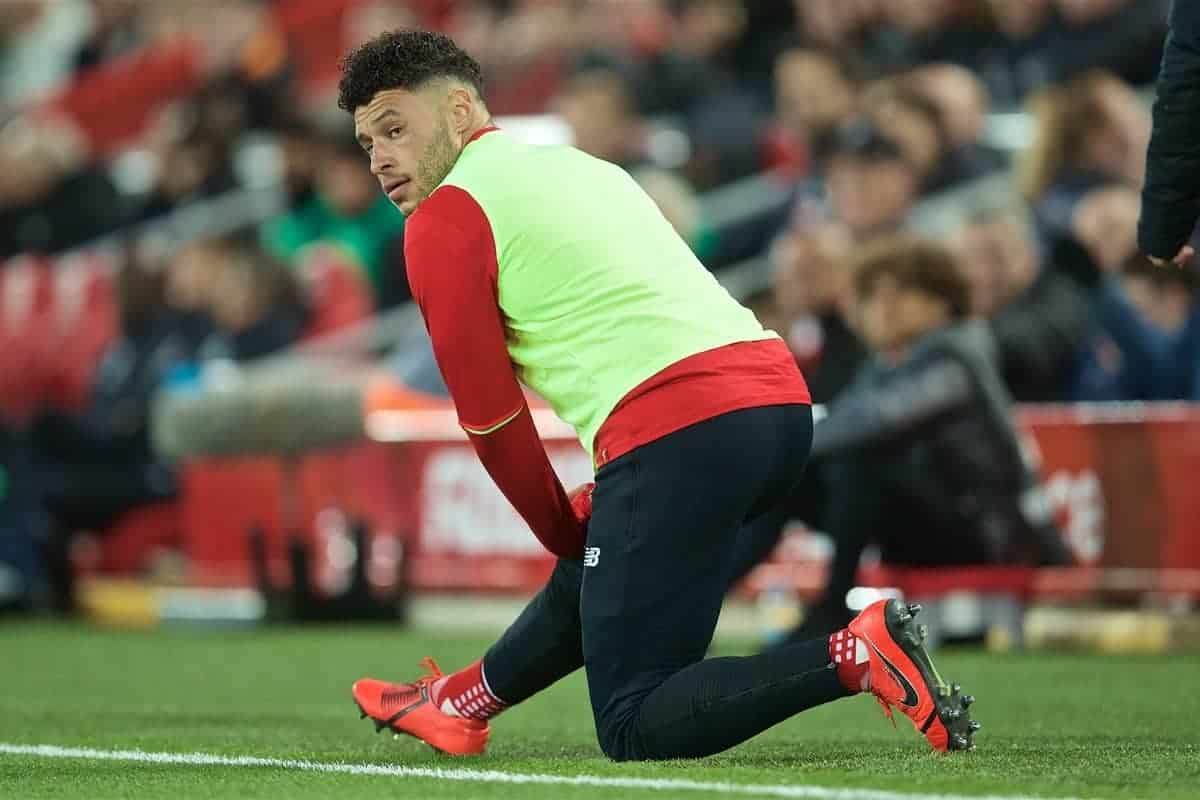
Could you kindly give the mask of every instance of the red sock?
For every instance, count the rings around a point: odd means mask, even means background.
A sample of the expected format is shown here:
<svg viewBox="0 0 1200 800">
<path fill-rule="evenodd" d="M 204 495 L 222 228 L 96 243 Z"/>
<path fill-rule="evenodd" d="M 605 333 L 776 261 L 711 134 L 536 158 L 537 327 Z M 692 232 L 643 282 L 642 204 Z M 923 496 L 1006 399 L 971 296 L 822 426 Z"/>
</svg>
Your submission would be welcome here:
<svg viewBox="0 0 1200 800">
<path fill-rule="evenodd" d="M 477 661 L 472 664 L 435 682 L 432 687 L 432 699 L 442 712 L 461 717 L 480 720 L 487 720 L 495 716 L 508 706 L 492 693 L 483 674 L 482 661 Z"/>
<path fill-rule="evenodd" d="M 866 646 L 861 642 L 847 629 L 843 629 L 831 635 L 829 639 L 829 653 L 831 661 L 835 664 L 839 680 L 848 691 L 855 693 L 867 690 L 869 686 L 869 658 Z"/>
</svg>

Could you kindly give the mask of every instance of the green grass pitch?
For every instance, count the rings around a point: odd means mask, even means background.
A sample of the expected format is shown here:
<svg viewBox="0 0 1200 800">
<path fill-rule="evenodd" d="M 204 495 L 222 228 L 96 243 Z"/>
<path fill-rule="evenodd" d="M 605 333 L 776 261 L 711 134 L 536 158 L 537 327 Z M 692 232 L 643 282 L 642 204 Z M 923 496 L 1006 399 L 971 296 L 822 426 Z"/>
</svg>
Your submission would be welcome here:
<svg viewBox="0 0 1200 800">
<path fill-rule="evenodd" d="M 664 779 L 655 789 L 643 786 L 514 784 L 401 775 L 333 774 L 265 766 L 158 764 L 0 753 L 0 797 L 7 798 L 378 798 L 683 798 L 750 795 L 737 785 L 831 787 L 920 795 L 1110 798 L 1200 798 L 1200 657 L 1118 657 L 1071 655 L 995 655 L 976 652 L 941 652 L 937 659 L 942 672 L 978 697 L 973 714 L 984 723 L 976 753 L 933 755 L 904 718 L 895 731 L 870 697 L 849 698 L 798 716 L 739 748 L 703 761 L 618 765 L 603 759 L 595 742 L 582 673 L 573 676 L 494 722 L 491 749 L 483 758 L 455 759 L 437 755 L 415 740 L 376 735 L 354 710 L 347 690 L 354 679 L 365 674 L 400 678 L 415 675 L 420 657 L 429 654 L 450 670 L 478 656 L 489 641 L 484 637 L 362 627 L 217 631 L 114 632 L 73 625 L 0 622 L 0 744 L 207 754 L 548 775 Z M 681 781 L 733 784 L 733 789 L 682 787 Z M 844 800 L 869 799 L 868 791 L 851 791 Z M 722 642 L 721 654 L 739 652 Z M 819 789 L 812 797 L 836 797 Z"/>
</svg>

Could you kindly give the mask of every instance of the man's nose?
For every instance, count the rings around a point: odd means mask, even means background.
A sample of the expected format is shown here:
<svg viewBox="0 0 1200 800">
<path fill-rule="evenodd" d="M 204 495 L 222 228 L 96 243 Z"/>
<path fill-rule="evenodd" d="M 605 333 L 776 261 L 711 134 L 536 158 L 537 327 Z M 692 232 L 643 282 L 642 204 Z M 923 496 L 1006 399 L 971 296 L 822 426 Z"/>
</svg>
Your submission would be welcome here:
<svg viewBox="0 0 1200 800">
<path fill-rule="evenodd" d="M 395 165 L 392 159 L 382 148 L 374 148 L 371 153 L 370 170 L 373 175 L 379 176 Z"/>
</svg>

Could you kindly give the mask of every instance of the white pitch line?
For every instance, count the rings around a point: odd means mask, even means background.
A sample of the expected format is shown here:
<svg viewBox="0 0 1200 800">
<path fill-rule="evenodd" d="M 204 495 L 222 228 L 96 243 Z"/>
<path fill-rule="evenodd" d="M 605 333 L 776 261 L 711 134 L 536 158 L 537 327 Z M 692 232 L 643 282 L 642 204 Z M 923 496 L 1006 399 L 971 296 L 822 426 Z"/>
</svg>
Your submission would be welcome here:
<svg viewBox="0 0 1200 800">
<path fill-rule="evenodd" d="M 560 785 L 655 791 L 703 792 L 738 796 L 800 798 L 811 800 L 989 800 L 1052 800 L 1048 798 L 1017 796 L 998 796 L 910 794 L 883 790 L 826 787 L 810 785 L 741 784 L 664 778 L 660 779 L 595 776 L 591 775 L 569 776 L 502 772 L 497 770 L 450 769 L 330 762 L 246 756 L 227 756 L 205 753 L 150 752 L 139 750 L 107 750 L 49 745 L 25 745 L 0 742 L 0 754 L 19 755 L 43 758 L 76 759 L 195 766 L 259 767 L 327 773 L 495 783 Z M 1053 800 L 1075 800 L 1075 798 L 1053 798 Z"/>
</svg>

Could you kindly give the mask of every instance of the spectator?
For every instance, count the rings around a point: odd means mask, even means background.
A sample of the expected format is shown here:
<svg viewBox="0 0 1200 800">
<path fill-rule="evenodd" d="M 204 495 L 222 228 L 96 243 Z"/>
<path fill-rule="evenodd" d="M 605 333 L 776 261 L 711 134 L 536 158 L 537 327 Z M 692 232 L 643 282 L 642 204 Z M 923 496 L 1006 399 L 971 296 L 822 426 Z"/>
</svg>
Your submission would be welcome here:
<svg viewBox="0 0 1200 800">
<path fill-rule="evenodd" d="M 1071 234 L 1081 253 L 1079 261 L 1088 262 L 1099 277 L 1095 321 L 1087 347 L 1081 355 L 1070 399 L 1082 401 L 1187 399 L 1192 396 L 1196 370 L 1193 330 L 1190 276 L 1178 275 L 1179 282 L 1148 282 L 1143 279 L 1145 265 L 1137 255 L 1135 241 L 1140 202 L 1136 190 L 1123 185 L 1104 185 L 1085 194 L 1073 211 Z"/>
<path fill-rule="evenodd" d="M 625 43 L 618 45 L 610 35 L 606 44 L 610 57 L 617 52 L 622 61 L 633 61 L 633 87 L 639 111 L 646 116 L 674 114 L 689 116 L 714 97 L 736 87 L 738 76 L 730 63 L 734 45 L 740 41 L 747 24 L 747 10 L 738 0 L 673 0 L 669 3 L 643 3 L 631 8 L 618 0 L 595 4 L 593 13 L 625 21 L 619 36 Z M 598 21 L 586 12 L 579 24 L 594 27 Z M 612 21 L 599 25 L 601 30 L 613 31 Z"/>
<path fill-rule="evenodd" d="M 772 273 L 772 305 L 770 323 L 785 339 L 804 375 L 815 403 L 829 403 L 847 386 L 867 353 L 848 321 L 852 296 L 851 277 L 847 261 L 852 247 L 848 232 L 840 226 L 829 224 L 808 229 L 790 228 L 778 237 L 769 251 Z"/>
<path fill-rule="evenodd" d="M 639 139 L 642 132 L 628 80 L 617 70 L 609 68 L 597 68 L 578 73 L 566 83 L 558 100 L 559 110 L 571 130 L 574 145 L 589 154 L 627 168 L 637 165 L 644 158 Z"/>
<path fill-rule="evenodd" d="M 881 18 L 867 46 L 868 57 L 875 66 L 884 71 L 897 71 L 917 65 L 937 61 L 963 61 L 975 54 L 989 37 L 976 8 L 959 0 L 879 0 Z"/>
<path fill-rule="evenodd" d="M 949 144 L 938 106 L 920 93 L 888 82 L 876 86 L 874 91 L 868 91 L 864 100 L 865 112 L 886 136 L 894 141 L 900 148 L 906 161 L 915 168 L 920 177 L 922 193 L 936 191 L 948 186 L 947 178 L 943 177 L 941 172 L 949 150 Z"/>
<path fill-rule="evenodd" d="M 838 129 L 830 144 L 826 180 L 829 202 L 835 219 L 847 225 L 854 241 L 863 241 L 872 237 L 897 231 L 904 226 L 919 195 L 921 178 L 918 168 L 907 160 L 900 144 L 885 134 L 874 124 L 868 121 L 858 121 Z"/>
<path fill-rule="evenodd" d="M 229 157 L 229 142 L 203 124 L 200 105 L 196 102 L 184 102 L 165 109 L 148 137 L 156 168 L 156 182 L 143 203 L 140 214 L 143 219 L 151 219 L 165 214 L 185 204 L 230 190 L 235 185 Z"/>
<path fill-rule="evenodd" d="M 70 542 L 78 531 L 103 531 L 129 509 L 172 498 L 177 490 L 174 471 L 155 457 L 149 441 L 148 422 L 152 394 L 173 369 L 191 359 L 188 342 L 177 334 L 162 312 L 163 302 L 160 278 L 131 259 L 122 268 L 118 278 L 118 300 L 121 317 L 120 335 L 101 358 L 87 408 L 77 417 L 51 412 L 38 417 L 30 432 L 37 497 L 52 522 L 45 549 L 46 569 L 57 610 L 73 611 L 74 602 L 72 575 L 69 559 Z"/>
<path fill-rule="evenodd" d="M 977 179 L 1008 167 L 1006 154 L 984 144 L 983 139 L 990 102 L 986 87 L 970 70 L 953 64 L 939 63 L 917 68 L 900 79 L 900 84 L 925 97 L 935 105 L 941 121 L 947 152 L 938 172 L 939 184 L 946 187 Z"/>
<path fill-rule="evenodd" d="M 1056 0 L 1058 17 L 1061 21 L 1060 33 L 1049 50 L 1054 67 L 1053 80 L 1060 81 L 1098 67 L 1108 70 L 1125 82 L 1139 85 L 1151 82 L 1157 74 L 1163 51 L 1167 0 Z"/>
<path fill-rule="evenodd" d="M 1085 192 L 1071 209 L 1069 235 L 1085 249 L 1093 262 L 1103 273 L 1115 273 L 1136 251 L 1136 229 L 1140 206 L 1137 189 L 1121 183 L 1104 184 Z"/>
<path fill-rule="evenodd" d="M 793 0 L 798 27 L 806 39 L 823 47 L 844 50 L 857 43 L 873 23 L 881 18 L 879 4 L 869 0 Z"/>
<path fill-rule="evenodd" d="M 1050 236 L 1059 235 L 1070 227 L 1070 215 L 1081 194 L 1101 181 L 1121 182 L 1139 188 L 1144 174 L 1144 156 L 1149 135 L 1149 116 L 1130 88 L 1108 73 L 1089 72 L 1061 85 L 1042 90 L 1031 102 L 1036 128 L 1034 141 L 1018 163 L 1020 190 L 1037 211 L 1040 222 Z"/>
<path fill-rule="evenodd" d="M 298 264 L 306 247 L 317 242 L 333 242 L 345 249 L 363 269 L 374 291 L 377 308 L 389 307 L 407 297 L 400 284 L 403 267 L 395 262 L 399 250 L 394 246 L 402 237 L 405 219 L 379 190 L 359 147 L 351 137 L 332 134 L 322 145 L 314 180 L 315 193 L 292 211 L 261 226 L 261 240 L 266 251 L 294 266 Z"/>
<path fill-rule="evenodd" d="M 415 11 L 406 3 L 398 3 L 391 0 L 367 0 L 350 7 L 343 21 L 342 41 L 349 46 L 355 46 L 373 37 L 381 31 L 421 27 L 421 21 Z"/>
<path fill-rule="evenodd" d="M 1070 400 L 1084 402 L 1189 399 L 1197 366 L 1190 336 L 1194 313 L 1196 280 L 1193 268 L 1159 272 L 1139 255 L 1131 255 L 1117 272 L 1105 279 L 1090 339 L 1079 353 Z"/>
<path fill-rule="evenodd" d="M 218 243 L 220 262 L 212 287 L 211 312 L 217 330 L 203 345 L 201 352 L 203 358 L 225 358 L 240 362 L 258 358 L 280 350 L 298 341 L 303 334 L 307 313 L 294 277 L 287 267 L 267 257 L 247 242 L 226 241 Z"/>
<path fill-rule="evenodd" d="M 282 160 L 282 170 L 281 181 L 287 197 L 287 208 L 295 209 L 306 205 L 314 198 L 316 176 L 324 143 L 322 137 L 312 126 L 293 118 L 285 118 L 275 126 L 276 141 Z"/>
<path fill-rule="evenodd" d="M 994 349 L 985 324 L 969 320 L 969 287 L 952 256 L 943 247 L 913 239 L 882 239 L 860 253 L 854 267 L 859 328 L 876 354 L 815 430 L 814 459 L 831 459 L 828 504 L 823 528 L 834 539 L 834 557 L 825 591 L 792 640 L 836 631 L 851 615 L 843 599 L 853 584 L 860 557 L 868 542 L 878 542 L 884 563 L 922 567 L 955 564 L 1064 563 L 1069 558 L 1011 422 L 1010 401 L 996 372 Z"/>
<path fill-rule="evenodd" d="M 143 43 L 143 33 L 138 26 L 138 0 L 87 0 L 91 10 L 92 23 L 90 33 L 75 56 L 75 69 L 80 72 L 110 59 L 127 53 Z"/>
<path fill-rule="evenodd" d="M 980 49 L 970 63 L 979 70 L 995 97 L 1002 103 L 1015 104 L 1031 93 L 1049 85 L 1070 81 L 1092 69 L 1104 69 L 1126 81 L 1142 84 L 1153 79 L 1161 53 L 1166 4 L 1161 0 L 1059 0 L 989 0 L 999 37 L 994 47 Z"/>
<path fill-rule="evenodd" d="M 1124 291 L 1146 322 L 1157 331 L 1169 336 L 1177 336 L 1183 332 L 1195 309 L 1198 289 L 1200 285 L 1200 275 L 1194 262 L 1188 263 L 1178 270 L 1157 270 L 1144 257 L 1133 255 L 1126 262 L 1121 272 Z"/>
<path fill-rule="evenodd" d="M 672 40 L 672 52 L 682 65 L 692 65 L 674 80 L 687 79 L 700 91 L 685 108 L 679 109 L 690 138 L 692 152 L 685 174 L 693 186 L 705 190 L 761 171 L 761 160 L 758 148 L 767 124 L 765 109 L 767 98 L 758 92 L 736 71 L 738 48 L 748 30 L 749 16 L 747 5 L 743 0 L 671 0 L 677 22 Z"/>
<path fill-rule="evenodd" d="M 577 48 L 581 43 L 575 23 L 577 14 L 570 4 L 540 2 L 536 0 L 515 0 L 504 8 L 492 2 L 466 2 L 463 9 L 456 11 L 453 23 L 456 41 L 477 57 L 489 79 L 489 109 L 498 116 L 541 113 L 558 91 L 569 62 L 569 56 L 573 45 Z"/>
<path fill-rule="evenodd" d="M 1080 348 L 1086 343 L 1092 326 L 1091 292 L 1049 264 L 1042 264 L 1032 230 L 1025 214 L 1015 209 L 984 210 L 970 218 L 955 235 L 956 250 L 970 285 L 972 310 L 975 316 L 988 320 L 996 344 L 999 370 L 1012 397 L 1019 402 L 1051 402 L 1065 399 Z"/>
<path fill-rule="evenodd" d="M 848 67 L 829 51 L 794 47 L 783 51 L 775 63 L 774 77 L 775 121 L 767 131 L 765 145 L 765 167 L 784 167 L 799 176 L 807 174 L 813 157 L 814 143 L 851 119 L 858 105 L 858 86 Z"/>
<path fill-rule="evenodd" d="M 162 267 L 165 277 L 164 296 L 166 323 L 181 339 L 189 356 L 195 355 L 202 343 L 215 331 L 211 312 L 216 281 L 222 262 L 221 242 L 214 240 L 201 240 L 185 244 L 169 264 Z M 166 253 L 151 253 L 155 246 L 162 247 L 161 243 L 147 241 L 142 246 L 147 258 L 166 259 Z"/>
<path fill-rule="evenodd" d="M 0 129 L 0 259 L 23 251 L 54 252 L 77 245 L 108 232 L 131 218 L 130 210 L 103 169 L 87 160 L 86 147 L 79 132 L 65 119 L 50 117 L 35 120 L 22 116 Z"/>
</svg>

